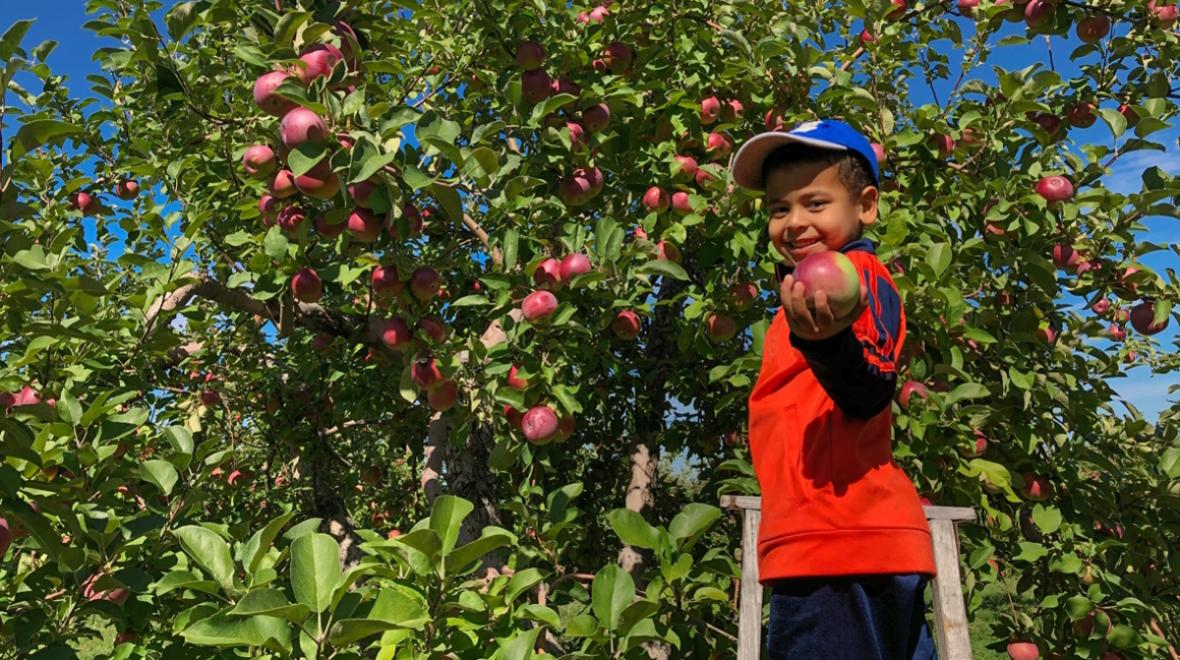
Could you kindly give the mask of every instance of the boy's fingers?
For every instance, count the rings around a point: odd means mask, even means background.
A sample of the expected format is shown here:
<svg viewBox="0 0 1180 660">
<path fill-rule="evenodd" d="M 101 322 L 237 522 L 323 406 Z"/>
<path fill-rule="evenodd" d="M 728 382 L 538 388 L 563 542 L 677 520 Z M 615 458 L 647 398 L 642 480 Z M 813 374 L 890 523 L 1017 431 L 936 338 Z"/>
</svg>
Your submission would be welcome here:
<svg viewBox="0 0 1180 660">
<path fill-rule="evenodd" d="M 797 320 L 803 323 L 806 329 L 812 332 L 816 331 L 815 323 L 811 313 L 807 306 L 804 294 L 805 292 L 805 286 L 801 283 L 795 283 L 790 300 L 791 307 Z"/>
<path fill-rule="evenodd" d="M 815 307 L 815 322 L 820 327 L 824 327 L 831 326 L 834 322 L 833 314 L 828 304 L 826 292 L 821 289 L 816 292 L 814 297 Z"/>
</svg>

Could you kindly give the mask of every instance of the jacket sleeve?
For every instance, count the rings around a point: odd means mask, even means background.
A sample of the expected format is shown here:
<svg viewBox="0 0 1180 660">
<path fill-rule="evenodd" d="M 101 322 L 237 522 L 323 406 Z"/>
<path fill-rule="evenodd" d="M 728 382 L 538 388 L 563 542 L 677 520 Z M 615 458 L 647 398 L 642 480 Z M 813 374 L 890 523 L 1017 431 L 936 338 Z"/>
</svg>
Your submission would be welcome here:
<svg viewBox="0 0 1180 660">
<path fill-rule="evenodd" d="M 802 353 L 820 384 L 837 405 L 848 415 L 864 419 L 871 418 L 889 406 L 896 387 L 897 375 L 894 357 L 901 320 L 901 303 L 897 290 L 886 277 L 876 276 L 876 286 L 869 288 L 867 312 L 873 320 L 868 324 L 857 323 L 833 336 L 822 340 L 813 341 L 800 338 L 791 332 L 789 342 Z"/>
</svg>

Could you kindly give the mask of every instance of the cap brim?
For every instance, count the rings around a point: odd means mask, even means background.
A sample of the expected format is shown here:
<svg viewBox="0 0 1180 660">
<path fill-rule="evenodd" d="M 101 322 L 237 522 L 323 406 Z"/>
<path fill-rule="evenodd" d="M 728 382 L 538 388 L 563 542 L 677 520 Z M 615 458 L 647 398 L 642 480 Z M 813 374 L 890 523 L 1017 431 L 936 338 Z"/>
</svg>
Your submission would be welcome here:
<svg viewBox="0 0 1180 660">
<path fill-rule="evenodd" d="M 777 148 L 785 144 L 794 142 L 836 151 L 848 151 L 849 149 L 843 145 L 780 131 L 762 133 L 745 142 L 739 149 L 733 160 L 731 170 L 734 182 L 745 188 L 764 191 L 765 183 L 762 179 L 762 166 L 766 158 Z"/>
</svg>

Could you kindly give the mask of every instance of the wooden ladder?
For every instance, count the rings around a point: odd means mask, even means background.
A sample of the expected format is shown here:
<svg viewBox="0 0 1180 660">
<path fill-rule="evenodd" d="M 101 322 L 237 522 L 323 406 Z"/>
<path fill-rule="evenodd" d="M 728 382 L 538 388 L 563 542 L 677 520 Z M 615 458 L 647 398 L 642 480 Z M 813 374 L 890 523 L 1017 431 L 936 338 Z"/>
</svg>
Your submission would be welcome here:
<svg viewBox="0 0 1180 660">
<path fill-rule="evenodd" d="M 941 660 L 971 660 L 972 656 L 962 589 L 959 559 L 959 547 L 956 522 L 976 520 L 975 510 L 965 507 L 923 506 L 930 526 L 937 573 L 932 583 L 935 621 L 935 639 Z M 721 508 L 741 511 L 743 516 L 742 529 L 742 574 L 740 593 L 738 660 L 759 660 L 761 649 L 763 587 L 759 584 L 757 553 L 757 543 L 761 514 L 760 498 L 756 496 L 725 495 L 721 497 Z"/>
</svg>

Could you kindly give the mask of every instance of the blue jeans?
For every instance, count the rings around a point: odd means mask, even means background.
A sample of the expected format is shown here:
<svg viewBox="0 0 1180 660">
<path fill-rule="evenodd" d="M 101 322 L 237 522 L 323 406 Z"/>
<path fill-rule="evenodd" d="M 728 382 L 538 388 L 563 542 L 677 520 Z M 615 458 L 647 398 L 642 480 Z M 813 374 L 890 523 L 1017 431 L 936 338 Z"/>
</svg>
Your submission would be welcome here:
<svg viewBox="0 0 1180 660">
<path fill-rule="evenodd" d="M 929 577 L 916 574 L 897 574 L 784 579 L 770 582 L 771 596 L 767 643 L 768 659 L 775 660 L 934 660 L 938 657 L 925 616 L 924 590 Z"/>
</svg>

